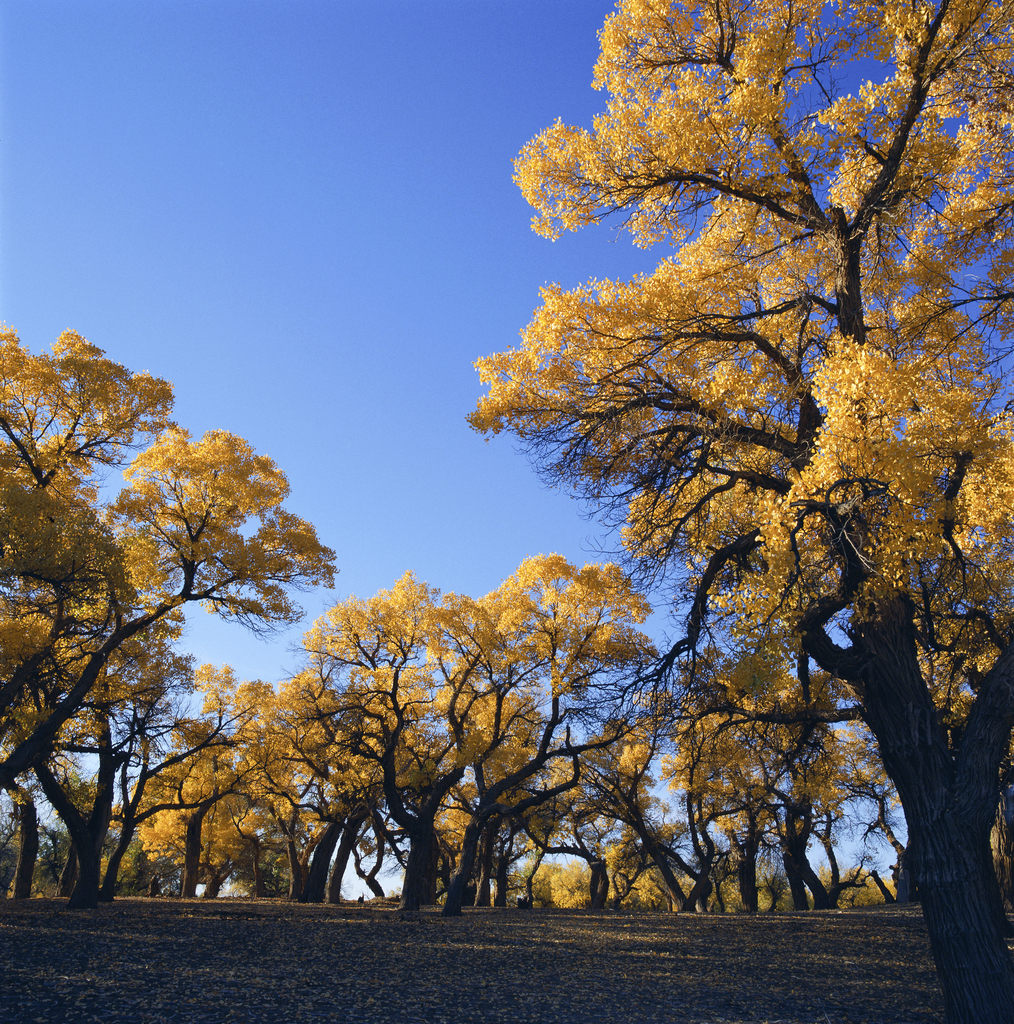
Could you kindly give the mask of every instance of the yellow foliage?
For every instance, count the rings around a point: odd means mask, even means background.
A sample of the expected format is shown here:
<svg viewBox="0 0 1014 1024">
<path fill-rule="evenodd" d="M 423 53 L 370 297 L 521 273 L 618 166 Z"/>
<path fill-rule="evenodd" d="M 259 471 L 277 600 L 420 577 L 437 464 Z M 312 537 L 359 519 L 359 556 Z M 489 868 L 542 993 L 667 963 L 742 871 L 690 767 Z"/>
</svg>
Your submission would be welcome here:
<svg viewBox="0 0 1014 1024">
<path fill-rule="evenodd" d="M 709 610 L 745 649 L 772 643 L 771 657 L 793 656 L 792 633 L 833 600 L 862 618 L 879 602 L 905 596 L 935 615 L 948 665 L 986 669 L 998 653 L 994 635 L 943 611 L 956 605 L 990 609 L 1014 578 L 1014 449 L 1001 360 L 1012 326 L 1010 208 L 1014 199 L 1014 124 L 1004 85 L 1014 65 L 1014 26 L 1003 4 L 965 0 L 928 15 L 920 5 L 755 2 L 694 6 L 668 0 L 622 0 L 603 28 L 594 84 L 609 96 L 590 130 L 556 123 L 523 148 L 515 178 L 536 212 L 535 228 L 551 237 L 618 212 L 639 245 L 665 240 L 677 249 L 652 272 L 627 282 L 593 281 L 576 288 L 548 287 L 518 347 L 476 363 L 488 391 L 470 420 L 480 432 L 513 431 L 536 453 L 546 474 L 579 489 L 615 515 L 630 555 L 652 573 L 667 572 L 700 599 L 690 624 L 694 641 Z"/>
</svg>

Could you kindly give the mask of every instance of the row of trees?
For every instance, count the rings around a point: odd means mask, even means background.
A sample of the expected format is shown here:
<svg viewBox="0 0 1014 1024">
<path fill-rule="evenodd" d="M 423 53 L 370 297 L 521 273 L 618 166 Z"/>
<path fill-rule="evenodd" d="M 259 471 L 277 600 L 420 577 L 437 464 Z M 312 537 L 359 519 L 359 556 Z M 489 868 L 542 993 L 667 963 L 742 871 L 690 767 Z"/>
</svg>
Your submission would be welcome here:
<svg viewBox="0 0 1014 1024">
<path fill-rule="evenodd" d="M 733 703 L 736 674 L 726 666 L 677 715 L 631 687 L 657 655 L 637 627 L 648 607 L 615 565 L 574 567 L 558 555 L 527 560 L 500 588 L 479 600 L 435 591 L 408 574 L 390 591 L 337 605 L 307 633 L 305 669 L 277 689 L 261 682 L 238 684 L 230 670 L 200 669 L 194 684 L 205 700 L 201 714 L 188 716 L 167 702 L 165 690 L 126 692 L 104 709 L 98 736 L 88 723 L 63 733 L 53 760 L 37 773 L 43 792 L 65 794 L 57 812 L 103 822 L 106 854 L 99 898 L 112 899 L 124 856 L 139 845 L 177 893 L 216 896 L 230 880 L 259 896 L 269 891 L 304 901 L 337 901 L 350 863 L 375 894 L 384 895 L 377 877 L 386 861 L 405 869 L 400 906 L 409 911 L 439 900 L 448 916 L 470 903 L 507 905 L 509 887 L 531 902 L 545 856 L 569 856 L 587 865 L 587 903 L 702 910 L 731 902 L 748 912 L 759 910 L 758 864 L 779 858 L 795 908 L 837 907 L 844 894 L 876 878 L 886 899 L 895 893 L 861 863 L 842 875 L 835 850 L 846 831 L 882 832 L 903 849 L 890 828 L 891 792 L 863 735 L 827 726 L 833 680 L 813 679 L 810 710 L 767 707 L 767 721 L 759 721 L 757 701 Z M 34 845 L 34 803 L 22 794 L 21 863 L 28 864 Z M 104 790 L 103 759 L 117 758 L 114 800 Z M 822 877 L 808 858 L 811 844 L 823 849 L 828 866 Z M 183 671 L 176 676 L 179 695 L 191 692 Z M 662 783 L 674 793 L 674 807 L 659 798 Z"/>
</svg>

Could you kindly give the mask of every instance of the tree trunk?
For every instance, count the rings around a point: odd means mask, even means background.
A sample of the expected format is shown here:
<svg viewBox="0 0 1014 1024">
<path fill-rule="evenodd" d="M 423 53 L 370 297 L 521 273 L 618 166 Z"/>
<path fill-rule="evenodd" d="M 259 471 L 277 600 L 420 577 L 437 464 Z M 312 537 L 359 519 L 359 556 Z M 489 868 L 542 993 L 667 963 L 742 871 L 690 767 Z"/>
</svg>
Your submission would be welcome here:
<svg viewBox="0 0 1014 1024">
<path fill-rule="evenodd" d="M 12 892 L 12 899 L 26 899 L 31 896 L 32 884 L 39 846 L 39 836 L 37 811 L 34 803 L 27 795 L 23 795 L 22 800 L 18 803 L 19 827 L 19 846 Z"/>
<path fill-rule="evenodd" d="M 217 899 L 224 883 L 231 873 L 231 869 L 228 871 L 217 871 L 209 872 L 202 897 L 205 899 Z"/>
<path fill-rule="evenodd" d="M 738 889 L 743 910 L 755 915 L 758 911 L 757 858 L 759 846 L 759 837 L 756 821 L 753 814 L 748 813 L 748 829 L 743 841 L 736 844 L 737 858 L 736 866 Z"/>
<path fill-rule="evenodd" d="M 181 898 L 195 898 L 198 884 L 202 846 L 201 836 L 204 820 L 209 808 L 202 805 L 196 809 L 187 823 L 185 832 L 184 865 L 181 886 Z"/>
<path fill-rule="evenodd" d="M 820 910 L 832 909 L 828 893 L 808 860 L 807 846 L 812 833 L 811 811 L 808 805 L 794 805 L 786 808 L 782 838 L 783 850 L 783 861 L 790 884 L 795 909 L 799 911 L 810 909 L 805 890 L 800 890 L 803 884 L 808 887 L 813 897 L 813 908 Z"/>
<path fill-rule="evenodd" d="M 981 680 L 957 750 L 952 750 L 920 667 L 912 603 L 901 597 L 879 601 L 870 618 L 853 630 L 853 649 L 835 663 L 826 635 L 807 633 L 808 644 L 846 679 L 853 679 L 862 693 L 865 718 L 877 740 L 885 769 L 897 789 L 908 822 L 909 840 L 905 860 L 918 889 L 944 999 L 947 1024 L 1007 1024 L 1014 1019 L 1014 965 L 1005 942 L 1006 921 L 988 839 L 997 813 L 1000 762 L 1009 749 L 1014 703 L 1014 645 L 1009 645 L 988 674 Z"/>
<path fill-rule="evenodd" d="M 511 843 L 497 851 L 495 876 L 496 882 L 496 892 L 493 906 L 499 908 L 506 908 L 508 898 Z"/>
<path fill-rule="evenodd" d="M 472 817 L 466 827 L 456 869 L 451 879 L 441 916 L 448 917 L 461 916 L 462 907 L 466 887 L 472 875 L 478 848 L 483 831 L 483 822 Z"/>
<path fill-rule="evenodd" d="M 501 819 L 497 816 L 492 816 L 488 821 L 482 837 L 477 855 L 479 874 L 476 884 L 476 893 L 473 905 L 477 907 L 489 907 L 491 903 L 491 878 L 495 848 L 496 834 L 499 830 Z"/>
<path fill-rule="evenodd" d="M 286 841 L 286 850 L 290 876 L 288 899 L 294 902 L 299 901 L 303 885 L 303 868 L 300 858 L 298 848 L 294 839 L 290 837 Z"/>
<path fill-rule="evenodd" d="M 91 909 L 98 906 L 101 877 L 101 853 L 111 820 L 115 775 L 115 768 L 108 745 L 108 721 L 104 728 L 105 744 L 100 747 L 96 791 L 88 817 L 76 806 L 58 779 L 46 764 L 36 766 L 35 773 L 47 798 L 70 833 L 77 857 L 77 880 L 70 898 L 69 909 Z"/>
<path fill-rule="evenodd" d="M 300 903 L 323 903 L 331 859 L 341 834 L 342 822 L 331 821 L 327 825 L 314 850 L 309 869 L 299 899 Z"/>
<path fill-rule="evenodd" d="M 382 866 L 384 858 L 386 844 L 380 829 L 375 826 L 374 831 L 376 842 L 376 854 L 374 864 L 369 872 L 364 872 L 357 847 L 353 847 L 353 855 L 356 873 L 367 885 L 376 898 L 385 898 L 384 888 L 375 879 Z"/>
<path fill-rule="evenodd" d="M 609 888 L 609 878 L 605 860 L 597 860 L 590 863 L 591 872 L 590 885 L 590 903 L 591 909 L 604 909 L 608 898 Z"/>
<path fill-rule="evenodd" d="M 712 890 L 712 884 L 710 876 L 711 862 L 701 868 L 697 878 L 681 910 L 685 912 L 703 913 L 707 911 L 707 902 Z"/>
<path fill-rule="evenodd" d="M 70 909 L 93 909 L 98 906 L 101 874 L 101 854 L 104 834 L 91 836 L 87 842 L 74 841 L 78 864 L 78 877 L 68 907 Z"/>
<path fill-rule="evenodd" d="M 252 852 L 251 854 L 254 885 L 254 896 L 259 899 L 264 897 L 265 891 L 265 885 L 261 863 L 261 859 L 262 853 L 260 841 L 254 841 L 252 844 Z"/>
<path fill-rule="evenodd" d="M 73 892 L 78 878 L 78 862 L 76 850 L 72 839 L 68 851 L 68 857 L 60 877 L 57 895 L 61 897 L 69 898 Z"/>
<path fill-rule="evenodd" d="M 117 844 L 108 860 L 99 895 L 100 902 L 110 902 L 114 899 L 119 868 L 123 858 L 129 846 L 134 834 L 133 824 L 125 821 L 122 825 L 120 834 Z"/>
<path fill-rule="evenodd" d="M 367 820 L 368 814 L 364 813 L 351 817 L 346 821 L 338 847 L 328 884 L 326 900 L 327 904 L 338 904 L 341 900 L 341 885 L 353 849 L 359 840 L 363 823 Z"/>
<path fill-rule="evenodd" d="M 681 887 L 667 855 L 659 843 L 645 831 L 640 833 L 647 853 L 658 870 L 663 882 L 670 909 L 674 912 L 682 910 L 686 902 L 686 896 Z"/>
<path fill-rule="evenodd" d="M 882 895 L 886 904 L 893 904 L 897 902 L 895 895 L 889 890 L 876 869 L 871 869 L 870 874 Z"/>
<path fill-rule="evenodd" d="M 916 839 L 916 875 L 935 962 L 943 988 L 948 1024 L 1000 1024 L 1014 1020 L 1014 971 L 1004 938 L 1005 922 L 1001 922 L 1002 908 L 986 836 L 970 837 L 962 823 L 955 823 L 949 814 L 944 820 L 910 830 L 910 849 Z"/>
<path fill-rule="evenodd" d="M 436 863 L 437 847 L 433 817 L 421 816 L 413 822 L 409 833 L 410 843 L 399 909 L 406 912 L 417 912 L 422 906 L 431 904 L 433 900 L 434 874 Z"/>
<path fill-rule="evenodd" d="M 810 907 L 809 899 L 798 861 L 787 849 L 783 849 L 782 859 L 793 903 L 793 911 L 808 911 Z"/>
</svg>

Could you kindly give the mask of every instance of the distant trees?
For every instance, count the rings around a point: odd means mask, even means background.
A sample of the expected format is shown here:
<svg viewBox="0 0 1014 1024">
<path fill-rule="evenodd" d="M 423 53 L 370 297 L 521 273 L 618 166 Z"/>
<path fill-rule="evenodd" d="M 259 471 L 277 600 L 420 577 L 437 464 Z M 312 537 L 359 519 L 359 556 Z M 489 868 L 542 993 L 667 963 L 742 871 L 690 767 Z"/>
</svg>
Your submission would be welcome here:
<svg viewBox="0 0 1014 1024">
<path fill-rule="evenodd" d="M 288 484 L 273 463 L 233 435 L 214 430 L 197 442 L 169 420 L 173 395 L 167 382 L 125 370 L 74 332 L 64 332 L 50 355 L 30 355 L 9 328 L 0 332 L 0 700 L 0 785 L 10 790 L 31 770 L 71 833 L 79 871 L 71 906 L 94 906 L 99 898 L 102 843 L 109 825 L 116 771 L 136 754 L 145 719 L 160 703 L 153 690 L 170 681 L 172 672 L 159 681 L 143 665 L 146 649 L 172 643 L 183 607 L 197 601 L 223 615 L 258 627 L 291 621 L 298 615 L 287 590 L 331 580 L 334 555 L 319 543 L 311 526 L 281 508 Z M 61 781 L 65 755 L 97 756 L 99 769 L 90 808 L 80 808 Z M 102 474 L 123 467 L 129 485 L 114 498 L 104 497 Z M 128 464 L 128 451 L 142 449 Z"/>
</svg>

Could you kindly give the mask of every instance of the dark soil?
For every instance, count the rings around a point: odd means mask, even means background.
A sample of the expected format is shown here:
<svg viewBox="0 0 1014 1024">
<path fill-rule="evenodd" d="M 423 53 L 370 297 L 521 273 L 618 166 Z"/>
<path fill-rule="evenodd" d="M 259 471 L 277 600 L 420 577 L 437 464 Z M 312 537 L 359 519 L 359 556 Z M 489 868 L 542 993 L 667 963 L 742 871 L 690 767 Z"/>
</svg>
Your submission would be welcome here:
<svg viewBox="0 0 1014 1024">
<path fill-rule="evenodd" d="M 942 1004 L 919 908 L 890 908 L 784 915 L 654 915 L 617 912 L 474 910 L 450 921 L 431 911 L 405 918 L 393 909 L 369 905 L 305 906 L 271 901 L 122 899 L 93 911 L 68 912 L 65 900 L 0 901 L 0 1020 L 7 1024 L 101 1021 L 110 1024 L 180 1022 L 447 1022 L 451 1024 L 712 1024 L 738 1022 L 777 1024 L 920 1024 L 943 1021 Z"/>
</svg>

